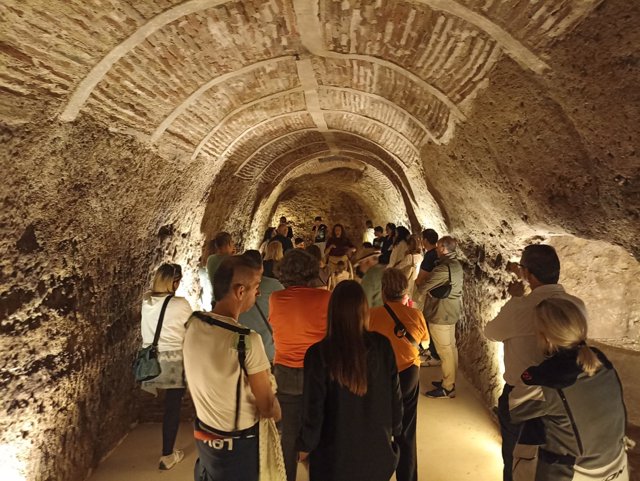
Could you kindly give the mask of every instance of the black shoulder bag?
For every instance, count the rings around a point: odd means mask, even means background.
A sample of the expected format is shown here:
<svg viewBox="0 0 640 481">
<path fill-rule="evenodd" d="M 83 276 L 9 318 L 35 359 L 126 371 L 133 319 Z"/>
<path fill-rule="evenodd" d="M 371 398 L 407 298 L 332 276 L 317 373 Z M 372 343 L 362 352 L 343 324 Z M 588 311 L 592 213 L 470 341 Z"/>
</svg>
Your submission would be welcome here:
<svg viewBox="0 0 640 481">
<path fill-rule="evenodd" d="M 159 376 L 161 372 L 161 367 L 158 360 L 157 347 L 167 306 L 174 294 L 171 294 L 166 297 L 162 306 L 153 341 L 151 345 L 139 350 L 135 359 L 133 368 L 135 379 L 140 382 L 150 380 Z"/>
<path fill-rule="evenodd" d="M 451 271 L 450 266 L 451 265 L 447 264 L 448 274 L 448 283 L 434 288 L 429 291 L 430 294 L 433 298 L 442 299 L 448 298 L 450 294 L 452 289 L 451 276 Z"/>
<path fill-rule="evenodd" d="M 388 304 L 385 303 L 384 306 L 387 311 L 393 320 L 395 324 L 394 332 L 397 338 L 403 338 L 418 350 L 420 355 L 424 355 L 427 350 L 422 347 L 413 337 L 406 329 L 398 317 Z"/>
<path fill-rule="evenodd" d="M 250 329 L 230 324 L 208 316 L 198 310 L 192 314 L 208 324 L 232 331 L 239 335 L 237 347 L 238 355 L 238 359 L 241 369 L 236 386 L 236 404 L 234 424 L 234 431 L 228 432 L 217 429 L 207 425 L 200 420 L 196 418 L 195 424 L 197 429 L 213 434 L 224 437 L 244 437 L 248 435 L 257 433 L 257 424 L 249 428 L 238 431 L 238 424 L 240 412 L 240 398 L 243 372 L 248 375 L 245 367 L 246 351 L 246 337 L 251 333 Z"/>
</svg>

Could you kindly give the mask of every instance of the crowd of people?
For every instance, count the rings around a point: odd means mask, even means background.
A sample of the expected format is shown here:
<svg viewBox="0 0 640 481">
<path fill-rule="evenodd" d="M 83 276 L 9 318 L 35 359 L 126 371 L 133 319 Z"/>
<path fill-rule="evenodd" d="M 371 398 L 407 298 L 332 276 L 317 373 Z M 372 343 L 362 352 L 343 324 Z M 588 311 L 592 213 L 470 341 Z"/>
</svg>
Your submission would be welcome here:
<svg viewBox="0 0 640 481">
<path fill-rule="evenodd" d="M 212 310 L 194 312 L 186 299 L 174 296 L 183 274 L 179 264 L 163 264 L 156 272 L 151 291 L 144 296 L 142 311 L 142 345 L 150 345 L 160 325 L 158 346 L 161 375 L 141 384 L 145 390 L 166 389 L 160 469 L 170 469 L 183 459 L 183 452 L 174 448 L 179 421 L 180 403 L 188 387 L 197 415 L 194 432 L 199 456 L 195 470 L 195 481 L 260 479 L 260 418 L 277 421 L 284 468 L 283 479 L 295 481 L 298 462 L 307 465 L 311 481 L 389 480 L 395 472 L 397 481 L 418 481 L 416 426 L 420 367 L 440 366 L 443 378 L 422 394 L 433 399 L 454 399 L 458 361 L 456 325 L 462 317 L 464 272 L 456 239 L 429 228 L 415 235 L 408 228 L 388 223 L 384 229 L 367 220 L 361 241 L 353 243 L 340 223 L 329 229 L 318 216 L 308 231 L 296 236 L 284 216 L 277 227 L 268 227 L 258 249 L 237 253 L 232 235 L 221 231 L 209 244 L 213 252 L 207 259 L 207 273 L 213 296 Z M 628 479 L 624 440 L 626 419 L 621 386 L 614 368 L 602 352 L 587 345 L 587 316 L 583 301 L 566 293 L 559 282 L 560 262 L 552 246 L 538 244 L 526 246 L 519 264 L 511 269 L 519 277 L 507 288 L 510 299 L 483 330 L 487 339 L 504 343 L 505 385 L 497 409 L 502 437 L 503 479 L 550 481 L 578 479 Z"/>
</svg>

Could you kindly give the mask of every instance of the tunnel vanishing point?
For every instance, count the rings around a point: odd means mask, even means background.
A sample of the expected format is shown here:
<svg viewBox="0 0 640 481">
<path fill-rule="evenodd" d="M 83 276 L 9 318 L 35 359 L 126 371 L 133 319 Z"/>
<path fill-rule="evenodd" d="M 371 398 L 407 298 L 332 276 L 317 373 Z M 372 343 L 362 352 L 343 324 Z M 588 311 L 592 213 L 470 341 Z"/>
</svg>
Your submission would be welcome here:
<svg viewBox="0 0 640 481">
<path fill-rule="evenodd" d="M 139 343 L 139 304 L 154 269 L 166 259 L 183 265 L 188 298 L 198 307 L 200 286 L 197 274 L 205 243 L 220 230 L 230 231 L 240 248 L 256 248 L 266 227 L 285 214 L 298 232 L 307 232 L 315 215 L 344 224 L 354 240 L 359 238 L 366 219 L 405 225 L 416 231 L 430 226 L 459 239 L 465 271 L 464 318 L 459 325 L 461 367 L 491 408 L 501 387 L 499 346 L 484 339 L 480 331 L 506 300 L 505 288 L 512 278 L 505 268 L 528 242 L 546 242 L 557 247 L 563 266 L 561 284 L 586 301 L 590 316 L 590 337 L 606 348 L 624 379 L 630 423 L 640 427 L 640 338 L 640 2 L 633 0 L 3 0 L 0 6 L 0 86 L 2 183 L 0 301 L 0 468 L 2 480 L 82 481 L 139 419 L 139 391 L 129 370 Z"/>
</svg>

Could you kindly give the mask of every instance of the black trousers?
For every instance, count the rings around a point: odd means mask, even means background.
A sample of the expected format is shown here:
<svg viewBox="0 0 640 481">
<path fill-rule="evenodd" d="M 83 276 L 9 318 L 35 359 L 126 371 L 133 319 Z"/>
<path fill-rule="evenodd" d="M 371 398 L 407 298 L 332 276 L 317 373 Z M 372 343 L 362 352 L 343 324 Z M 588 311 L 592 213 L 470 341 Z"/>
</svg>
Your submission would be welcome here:
<svg viewBox="0 0 640 481">
<path fill-rule="evenodd" d="M 182 399 L 186 389 L 184 388 L 165 389 L 165 404 L 162 429 L 162 456 L 170 455 L 173 452 L 179 426 L 180 418 L 180 411 Z"/>
<path fill-rule="evenodd" d="M 504 466 L 503 469 L 503 481 L 512 481 L 513 457 L 513 451 L 518 440 L 522 425 L 522 423 L 514 424 L 511 420 L 509 413 L 509 394 L 513 388 L 511 385 L 505 384 L 503 391 L 498 400 L 498 416 L 502 440 L 502 454 Z"/>
<path fill-rule="evenodd" d="M 419 368 L 414 365 L 399 373 L 399 379 L 403 400 L 403 422 L 402 433 L 398 440 L 400 454 L 396 474 L 397 481 L 418 481 L 417 466 L 417 450 L 416 439 L 417 417 L 417 406 L 419 395 Z"/>
<path fill-rule="evenodd" d="M 282 414 L 282 418 L 279 424 L 287 481 L 296 481 L 297 471 L 297 458 L 296 441 L 302 426 L 303 397 L 302 393 L 303 389 L 304 372 L 303 368 L 292 368 L 276 364 L 274 367 L 274 374 L 278 387 L 277 397 L 280 404 Z"/>
</svg>

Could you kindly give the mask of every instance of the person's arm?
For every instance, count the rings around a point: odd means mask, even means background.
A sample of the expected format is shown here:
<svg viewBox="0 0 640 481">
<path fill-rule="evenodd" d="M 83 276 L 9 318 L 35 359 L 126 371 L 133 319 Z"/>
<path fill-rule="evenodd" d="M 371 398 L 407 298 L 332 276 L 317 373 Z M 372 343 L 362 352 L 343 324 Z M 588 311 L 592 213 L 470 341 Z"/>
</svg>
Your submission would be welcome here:
<svg viewBox="0 0 640 481">
<path fill-rule="evenodd" d="M 332 250 L 336 248 L 336 242 L 335 238 L 332 237 L 327 240 L 327 245 L 324 252 L 325 256 L 329 255 Z"/>
<path fill-rule="evenodd" d="M 530 386 L 518 385 L 509 393 L 509 414 L 512 423 L 521 423 L 528 420 L 544 416 L 548 413 L 549 404 L 545 399 L 544 392 L 540 386 Z"/>
<path fill-rule="evenodd" d="M 447 268 L 446 264 L 436 266 L 422 286 L 427 292 L 437 287 L 447 284 L 449 281 L 449 272 Z"/>
<path fill-rule="evenodd" d="M 315 449 L 319 443 L 322 431 L 324 420 L 327 381 L 326 376 L 326 367 L 322 361 L 319 350 L 319 346 L 317 344 L 308 349 L 304 361 L 304 375 L 302 421 L 299 435 L 296 441 L 296 449 L 301 453 L 300 458 L 306 458 L 307 454 Z"/>
<path fill-rule="evenodd" d="M 431 275 L 431 272 L 420 269 L 419 272 L 417 279 L 416 277 L 415 285 L 419 287 L 423 287 L 423 286 Z"/>
<path fill-rule="evenodd" d="M 522 316 L 524 314 L 518 310 L 519 303 L 522 302 L 520 298 L 512 298 L 503 306 L 496 317 L 485 325 L 483 332 L 486 338 L 493 341 L 504 341 L 516 335 L 522 335 L 521 327 L 513 321 Z"/>
<path fill-rule="evenodd" d="M 273 391 L 270 379 L 270 369 L 265 370 L 248 376 L 249 384 L 255 399 L 257 410 L 262 418 L 273 418 L 277 423 L 281 418 L 281 411 L 279 403 Z"/>
<path fill-rule="evenodd" d="M 426 325 L 426 321 L 422 312 L 418 310 L 419 318 L 419 323 L 421 328 L 423 332 L 422 338 L 420 340 L 420 344 L 425 348 L 429 346 L 430 342 L 430 338 L 428 330 Z"/>
<path fill-rule="evenodd" d="M 184 298 L 176 299 L 179 301 L 178 306 L 178 311 L 177 316 L 181 321 L 184 326 L 188 320 L 193 312 L 193 310 L 188 300 Z"/>
</svg>

